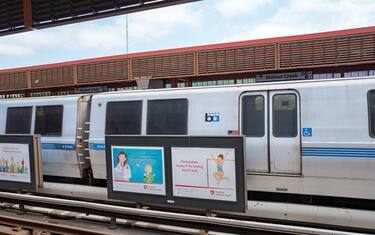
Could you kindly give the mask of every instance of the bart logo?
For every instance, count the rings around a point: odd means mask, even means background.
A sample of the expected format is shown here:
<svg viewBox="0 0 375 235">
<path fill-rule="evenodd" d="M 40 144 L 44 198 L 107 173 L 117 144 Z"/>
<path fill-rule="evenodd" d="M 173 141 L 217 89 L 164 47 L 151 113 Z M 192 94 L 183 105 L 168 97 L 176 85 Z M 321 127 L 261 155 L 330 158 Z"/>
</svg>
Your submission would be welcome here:
<svg viewBox="0 0 375 235">
<path fill-rule="evenodd" d="M 219 113 L 205 113 L 205 122 L 220 122 L 220 117 Z"/>
</svg>

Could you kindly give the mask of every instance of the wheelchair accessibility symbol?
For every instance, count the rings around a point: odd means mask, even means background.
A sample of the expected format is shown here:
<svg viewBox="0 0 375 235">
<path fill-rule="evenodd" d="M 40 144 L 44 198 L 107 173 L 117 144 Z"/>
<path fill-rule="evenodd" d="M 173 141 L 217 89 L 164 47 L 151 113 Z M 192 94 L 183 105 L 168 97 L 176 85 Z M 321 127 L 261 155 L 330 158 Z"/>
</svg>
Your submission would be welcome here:
<svg viewBox="0 0 375 235">
<path fill-rule="evenodd" d="M 303 137 L 312 137 L 312 128 L 302 128 L 302 133 Z"/>
</svg>

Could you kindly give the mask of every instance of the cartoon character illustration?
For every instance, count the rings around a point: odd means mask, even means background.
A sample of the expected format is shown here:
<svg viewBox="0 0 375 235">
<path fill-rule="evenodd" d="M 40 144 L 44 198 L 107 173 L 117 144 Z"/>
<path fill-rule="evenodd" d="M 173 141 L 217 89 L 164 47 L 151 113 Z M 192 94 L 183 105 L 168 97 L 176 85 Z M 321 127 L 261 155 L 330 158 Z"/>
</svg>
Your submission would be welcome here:
<svg viewBox="0 0 375 235">
<path fill-rule="evenodd" d="M 2 159 L 4 158 L 0 159 L 0 172 L 4 172 L 4 164 L 3 166 L 4 159 Z"/>
<path fill-rule="evenodd" d="M 14 161 L 14 157 L 12 155 L 11 159 L 11 163 L 9 168 L 9 172 L 11 173 L 15 173 L 15 169 L 16 171 L 15 167 L 16 169 Z"/>
<path fill-rule="evenodd" d="M 6 158 L 5 162 L 4 166 L 5 164 L 4 168 L 4 172 L 9 172 L 9 168 L 8 161 Z"/>
<path fill-rule="evenodd" d="M 229 177 L 225 176 L 223 168 L 223 166 L 227 157 L 228 153 L 226 153 L 225 156 L 223 154 L 219 154 L 217 157 L 211 156 L 211 159 L 215 161 L 217 169 L 217 171 L 213 173 L 213 176 L 216 180 L 216 184 L 221 184 L 219 183 L 223 180 L 225 180 L 229 181 Z"/>
<path fill-rule="evenodd" d="M 21 161 L 20 173 L 25 173 L 25 163 L 23 158 Z"/>
<path fill-rule="evenodd" d="M 152 166 L 148 164 L 149 165 L 146 165 L 144 170 L 145 170 L 144 178 L 144 182 L 147 183 L 151 183 L 149 184 L 153 183 L 153 182 L 155 175 L 156 174 L 152 174 Z"/>
<path fill-rule="evenodd" d="M 22 166 L 20 161 L 16 163 L 16 173 L 23 173 L 22 170 Z"/>
<path fill-rule="evenodd" d="M 117 158 L 117 164 L 114 170 L 115 175 L 114 176 L 114 180 L 119 180 L 130 181 L 131 175 L 131 170 L 129 165 L 127 161 L 128 161 L 128 159 L 126 153 L 123 151 L 122 151 L 118 153 Z"/>
</svg>

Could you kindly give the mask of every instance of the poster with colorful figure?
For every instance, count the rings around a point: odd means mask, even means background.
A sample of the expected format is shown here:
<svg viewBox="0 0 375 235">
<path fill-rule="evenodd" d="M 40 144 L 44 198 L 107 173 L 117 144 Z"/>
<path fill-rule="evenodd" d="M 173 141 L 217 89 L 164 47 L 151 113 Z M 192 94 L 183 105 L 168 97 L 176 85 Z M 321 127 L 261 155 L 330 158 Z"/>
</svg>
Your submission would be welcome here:
<svg viewBox="0 0 375 235">
<path fill-rule="evenodd" d="M 236 187 L 235 148 L 212 148 L 190 147 L 172 147 L 172 167 L 173 189 L 173 196 L 193 198 L 210 199 L 228 201 L 236 201 Z"/>
<path fill-rule="evenodd" d="M 142 147 L 120 146 L 112 146 L 111 148 L 113 191 L 139 193 L 161 195 L 166 195 L 165 185 L 164 162 L 164 147 Z"/>
<path fill-rule="evenodd" d="M 3 143 L 0 143 L 0 180 L 13 181 L 21 182 L 26 183 L 30 183 L 31 181 L 29 155 L 29 145 L 27 144 Z"/>
</svg>

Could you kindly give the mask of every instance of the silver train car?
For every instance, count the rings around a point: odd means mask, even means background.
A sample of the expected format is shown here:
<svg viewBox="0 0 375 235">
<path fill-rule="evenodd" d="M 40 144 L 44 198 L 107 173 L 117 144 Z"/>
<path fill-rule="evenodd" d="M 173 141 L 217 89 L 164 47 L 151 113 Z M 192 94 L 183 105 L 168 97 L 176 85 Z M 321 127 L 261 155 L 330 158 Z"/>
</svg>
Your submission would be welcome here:
<svg viewBox="0 0 375 235">
<path fill-rule="evenodd" d="M 91 168 L 88 153 L 88 128 L 90 105 L 90 96 L 76 96 L 68 96 L 28 98 L 3 100 L 0 101 L 0 134 L 28 134 L 33 133 L 41 135 L 42 161 L 43 174 L 49 176 L 72 178 L 89 178 L 91 173 Z"/>
<path fill-rule="evenodd" d="M 36 133 L 42 135 L 43 172 L 46 176 L 78 178 L 93 182 L 106 179 L 104 138 L 106 134 L 149 135 L 244 135 L 246 139 L 246 165 L 248 190 L 254 192 L 300 195 L 311 195 L 358 199 L 375 200 L 375 111 L 375 78 L 362 78 L 270 83 L 244 85 L 136 91 L 106 92 L 98 94 L 60 97 L 29 98 L 0 101 L 0 134 L 25 134 Z"/>
</svg>

